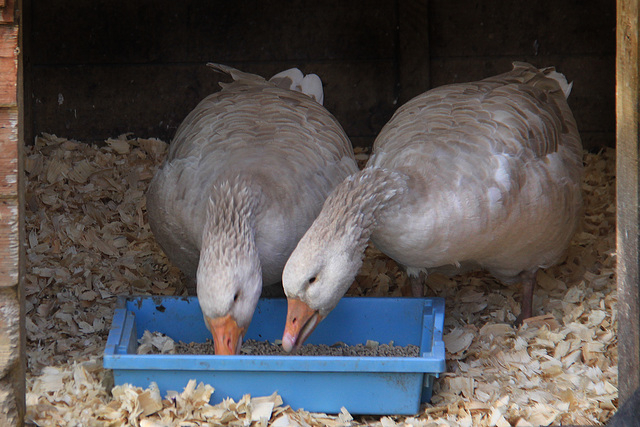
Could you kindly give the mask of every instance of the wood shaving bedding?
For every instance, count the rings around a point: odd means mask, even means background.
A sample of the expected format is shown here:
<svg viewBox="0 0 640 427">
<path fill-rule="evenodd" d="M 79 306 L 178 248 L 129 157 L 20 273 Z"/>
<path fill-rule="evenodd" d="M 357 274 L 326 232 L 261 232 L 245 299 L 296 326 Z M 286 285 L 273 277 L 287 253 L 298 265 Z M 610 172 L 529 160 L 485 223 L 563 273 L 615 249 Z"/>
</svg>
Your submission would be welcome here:
<svg viewBox="0 0 640 427">
<path fill-rule="evenodd" d="M 519 311 L 520 287 L 505 287 L 490 276 L 479 272 L 450 278 L 435 273 L 427 279 L 429 295 L 446 297 L 445 335 L 448 371 L 435 381 L 433 399 L 415 416 L 351 417 L 346 406 L 339 415 L 311 413 L 283 406 L 280 396 L 246 396 L 237 403 L 229 399 L 214 407 L 207 402 L 216 385 L 190 383 L 162 397 L 153 382 L 146 390 L 125 385 L 113 388 L 101 361 L 117 295 L 186 295 L 181 273 L 170 264 L 155 242 L 146 221 L 144 193 L 168 146 L 162 141 L 121 136 L 96 146 L 44 134 L 25 149 L 26 195 L 26 273 L 24 283 L 26 298 L 28 420 L 38 425 L 188 426 L 229 425 L 278 426 L 459 426 L 600 425 L 610 418 L 617 408 L 617 331 L 615 265 L 615 151 L 607 148 L 597 154 L 585 152 L 585 217 L 582 228 L 574 238 L 564 263 L 540 272 L 533 302 L 537 316 L 517 330 L 511 326 Z M 362 268 L 348 294 L 354 296 L 408 296 L 411 290 L 405 275 L 391 259 L 369 246 Z M 356 154 L 361 166 L 367 161 L 367 152 L 357 147 Z"/>
</svg>

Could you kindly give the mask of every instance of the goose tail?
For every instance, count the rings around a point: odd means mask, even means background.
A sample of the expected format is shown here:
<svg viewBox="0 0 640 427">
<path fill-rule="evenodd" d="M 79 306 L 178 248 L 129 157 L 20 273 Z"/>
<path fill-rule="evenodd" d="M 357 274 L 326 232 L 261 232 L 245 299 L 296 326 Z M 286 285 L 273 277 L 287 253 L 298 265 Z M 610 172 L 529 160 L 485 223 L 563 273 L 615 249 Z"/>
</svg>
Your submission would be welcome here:
<svg viewBox="0 0 640 427">
<path fill-rule="evenodd" d="M 291 68 L 275 75 L 268 80 L 278 87 L 297 91 L 305 94 L 317 102 L 322 105 L 324 98 L 322 82 L 320 78 L 315 74 L 309 74 L 305 76 L 298 68 Z M 214 63 L 207 63 L 207 66 L 218 72 L 231 76 L 233 80 L 237 82 L 256 83 L 262 83 L 266 80 L 259 76 L 254 74 L 243 72 L 232 67 L 226 65 Z M 228 83 L 220 82 L 220 86 L 224 88 L 228 86 Z"/>
<path fill-rule="evenodd" d="M 573 82 L 568 82 L 566 78 L 563 74 L 558 72 L 552 67 L 541 71 L 543 71 L 546 76 L 553 79 L 557 81 L 565 96 L 565 98 L 568 98 L 572 88 Z"/>
<path fill-rule="evenodd" d="M 322 105 L 324 98 L 322 82 L 320 78 L 315 74 L 307 74 L 306 76 L 297 68 L 292 68 L 276 74 L 268 80 L 273 83 L 278 87 L 297 91 L 305 94 L 313 99 L 317 102 Z"/>
<path fill-rule="evenodd" d="M 217 72 L 230 76 L 235 82 L 242 82 L 252 84 L 260 84 L 265 82 L 265 79 L 260 76 L 253 74 L 244 72 L 223 64 L 213 63 L 207 63 L 207 66 L 211 68 Z M 229 83 L 219 82 L 219 84 L 223 89 L 229 86 Z"/>
<path fill-rule="evenodd" d="M 514 67 L 511 73 L 514 73 L 522 79 L 521 83 L 526 83 L 539 88 L 547 90 L 561 89 L 566 100 L 568 98 L 572 88 L 573 82 L 568 82 L 564 74 L 556 71 L 555 67 L 552 66 L 539 69 L 528 63 L 515 61 L 513 64 Z M 550 82 L 549 78 L 557 83 L 557 85 Z"/>
</svg>

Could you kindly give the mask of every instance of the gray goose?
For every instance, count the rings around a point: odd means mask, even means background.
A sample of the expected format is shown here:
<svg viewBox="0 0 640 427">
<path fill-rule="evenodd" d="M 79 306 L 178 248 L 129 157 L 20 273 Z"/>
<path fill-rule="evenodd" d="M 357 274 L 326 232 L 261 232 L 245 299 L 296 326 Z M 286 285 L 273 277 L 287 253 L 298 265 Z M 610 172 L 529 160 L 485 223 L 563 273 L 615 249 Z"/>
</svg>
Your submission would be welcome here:
<svg viewBox="0 0 640 427">
<path fill-rule="evenodd" d="M 522 310 L 515 323 L 532 316 L 532 298 L 537 270 L 560 262 L 581 218 L 582 145 L 574 118 L 566 101 L 571 88 L 563 75 L 550 68 L 538 69 L 527 63 L 514 63 L 512 71 L 476 82 L 446 85 L 421 94 L 399 108 L 377 137 L 367 167 L 340 183 L 327 199 L 319 216 L 300 241 L 286 264 L 283 274 L 283 286 L 288 299 L 288 314 L 282 345 L 288 351 L 301 345 L 317 325 L 335 306 L 348 289 L 361 266 L 364 251 L 369 239 L 384 253 L 403 266 L 412 282 L 413 296 L 421 296 L 426 273 L 438 269 L 461 271 L 484 269 L 507 284 L 523 283 Z"/>
<path fill-rule="evenodd" d="M 320 211 L 326 197 L 336 185 L 358 170 L 350 141 L 336 119 L 318 101 L 322 101 L 322 84 L 316 75 L 303 76 L 297 68 L 278 74 L 269 80 L 219 64 L 208 64 L 214 69 L 230 76 L 234 82 L 221 84 L 222 90 L 203 99 L 180 125 L 170 146 L 168 155 L 153 178 L 147 193 L 147 209 L 150 226 L 157 241 L 172 263 L 181 269 L 195 287 L 206 325 L 213 335 L 216 354 L 237 354 L 264 286 L 280 284 L 283 266 L 299 240 Z"/>
</svg>

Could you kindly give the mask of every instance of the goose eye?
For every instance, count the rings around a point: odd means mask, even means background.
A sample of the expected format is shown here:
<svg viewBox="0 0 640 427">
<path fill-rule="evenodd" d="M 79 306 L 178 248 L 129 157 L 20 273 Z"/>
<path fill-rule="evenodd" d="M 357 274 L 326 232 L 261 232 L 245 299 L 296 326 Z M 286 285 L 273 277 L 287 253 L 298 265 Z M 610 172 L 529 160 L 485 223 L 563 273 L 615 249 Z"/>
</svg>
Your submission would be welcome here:
<svg viewBox="0 0 640 427">
<path fill-rule="evenodd" d="M 234 294 L 233 301 L 236 302 L 238 300 L 239 296 L 239 292 L 237 292 Z"/>
<path fill-rule="evenodd" d="M 317 279 L 317 277 L 316 276 L 312 276 L 312 277 L 308 279 L 308 283 L 310 284 L 314 283 Z"/>
</svg>

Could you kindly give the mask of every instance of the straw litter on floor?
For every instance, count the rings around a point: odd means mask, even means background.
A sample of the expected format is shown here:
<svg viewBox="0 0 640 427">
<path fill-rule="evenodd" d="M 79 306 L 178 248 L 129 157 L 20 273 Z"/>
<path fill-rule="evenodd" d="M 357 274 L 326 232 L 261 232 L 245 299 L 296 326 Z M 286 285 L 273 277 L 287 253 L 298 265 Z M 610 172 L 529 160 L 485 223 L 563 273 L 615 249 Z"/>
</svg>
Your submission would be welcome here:
<svg viewBox="0 0 640 427">
<path fill-rule="evenodd" d="M 186 291 L 179 271 L 170 265 L 154 240 L 146 221 L 144 193 L 168 146 L 162 141 L 121 136 L 96 146 L 44 134 L 26 149 L 26 272 L 25 281 L 28 358 L 27 396 L 28 420 L 38 425 L 187 426 L 225 425 L 316 426 L 324 425 L 427 426 L 516 426 L 562 424 L 598 425 L 604 423 L 617 408 L 617 366 L 615 260 L 615 151 L 609 148 L 597 154 L 585 153 L 586 176 L 583 186 L 586 204 L 584 225 L 573 241 L 565 263 L 539 273 L 534 303 L 538 316 L 517 330 L 511 326 L 519 311 L 519 287 L 505 287 L 489 276 L 478 272 L 451 278 L 433 274 L 428 281 L 428 294 L 446 298 L 445 336 L 448 371 L 435 382 L 433 400 L 414 417 L 351 417 L 346 406 L 338 415 L 316 414 L 283 406 L 280 396 L 246 396 L 238 402 L 227 400 L 216 406 L 207 404 L 217 385 L 191 383 L 162 397 L 153 383 L 146 389 L 112 385 L 100 363 L 117 294 L 183 295 Z M 371 296 L 409 296 L 411 288 L 395 263 L 370 246 L 361 272 L 348 295 Z M 368 153 L 358 149 L 357 159 L 364 164 Z"/>
</svg>

